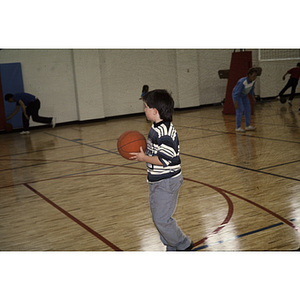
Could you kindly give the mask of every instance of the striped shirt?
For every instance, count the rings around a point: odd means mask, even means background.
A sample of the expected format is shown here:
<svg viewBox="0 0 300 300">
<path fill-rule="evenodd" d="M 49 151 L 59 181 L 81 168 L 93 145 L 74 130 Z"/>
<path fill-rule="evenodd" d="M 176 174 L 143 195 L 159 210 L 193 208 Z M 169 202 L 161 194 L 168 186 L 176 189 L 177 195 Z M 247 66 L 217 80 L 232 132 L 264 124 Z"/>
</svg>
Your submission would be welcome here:
<svg viewBox="0 0 300 300">
<path fill-rule="evenodd" d="M 180 149 L 178 136 L 173 124 L 170 122 L 165 122 L 164 121 L 157 123 L 153 123 L 148 135 L 147 143 L 147 147 L 146 154 L 149 156 L 158 156 L 158 158 L 163 165 L 161 166 L 147 163 L 148 182 L 155 182 L 181 174 L 181 162 L 179 154 Z"/>
</svg>

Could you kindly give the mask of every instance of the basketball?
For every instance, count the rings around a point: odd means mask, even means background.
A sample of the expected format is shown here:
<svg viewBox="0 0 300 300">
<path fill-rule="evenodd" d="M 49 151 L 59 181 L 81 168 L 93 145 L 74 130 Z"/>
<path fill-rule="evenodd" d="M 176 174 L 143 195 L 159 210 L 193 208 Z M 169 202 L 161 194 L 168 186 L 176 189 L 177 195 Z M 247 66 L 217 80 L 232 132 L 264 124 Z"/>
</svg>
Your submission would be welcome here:
<svg viewBox="0 0 300 300">
<path fill-rule="evenodd" d="M 123 158 L 128 159 L 132 156 L 128 153 L 140 152 L 140 147 L 142 147 L 144 152 L 146 149 L 147 145 L 145 137 L 139 132 L 137 131 L 125 131 L 119 138 L 117 143 L 117 147 L 120 154 Z"/>
<path fill-rule="evenodd" d="M 286 98 L 282 97 L 281 96 L 280 101 L 282 104 L 286 103 Z"/>
<path fill-rule="evenodd" d="M 10 132 L 14 129 L 13 128 L 12 124 L 8 123 L 5 123 L 4 128 L 4 129 L 6 132 Z"/>
</svg>

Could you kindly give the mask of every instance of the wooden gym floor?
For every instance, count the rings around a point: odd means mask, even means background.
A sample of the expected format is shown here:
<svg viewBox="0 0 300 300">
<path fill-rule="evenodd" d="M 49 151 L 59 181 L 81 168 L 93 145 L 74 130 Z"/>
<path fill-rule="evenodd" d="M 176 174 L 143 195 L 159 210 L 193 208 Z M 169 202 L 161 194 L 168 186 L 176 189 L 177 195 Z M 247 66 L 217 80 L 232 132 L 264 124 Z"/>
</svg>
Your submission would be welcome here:
<svg viewBox="0 0 300 300">
<path fill-rule="evenodd" d="M 138 130 L 146 136 L 151 125 L 142 115 L 107 119 L 96 122 L 62 125 L 55 128 L 33 128 L 30 135 L 23 136 L 16 132 L 0 134 L 1 143 L 0 154 L 0 251 L 165 251 L 149 212 L 145 164 L 125 160 L 117 153 L 117 138 L 126 130 Z M 174 216 L 183 231 L 191 237 L 195 244 L 194 251 L 290 251 L 300 248 L 300 117 L 298 113 L 299 98 L 295 98 L 293 107 L 276 101 L 263 101 L 256 104 L 255 113 L 251 116 L 252 124 L 257 127 L 257 131 L 235 134 L 235 116 L 222 114 L 222 106 L 212 106 L 176 111 L 173 122 L 179 134 L 184 182 L 181 188 L 178 205 Z"/>
</svg>

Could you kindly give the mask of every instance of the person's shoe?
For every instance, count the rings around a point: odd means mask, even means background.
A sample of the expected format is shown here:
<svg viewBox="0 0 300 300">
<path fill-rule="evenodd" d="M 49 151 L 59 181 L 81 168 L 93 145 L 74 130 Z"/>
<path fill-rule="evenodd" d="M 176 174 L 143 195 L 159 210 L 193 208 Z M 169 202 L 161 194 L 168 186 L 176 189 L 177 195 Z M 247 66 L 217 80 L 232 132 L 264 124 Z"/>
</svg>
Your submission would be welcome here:
<svg viewBox="0 0 300 300">
<path fill-rule="evenodd" d="M 240 128 L 236 128 L 235 131 L 238 132 L 245 132 L 245 130 L 243 128 L 239 127 Z"/>
<path fill-rule="evenodd" d="M 254 127 L 250 125 L 246 127 L 245 130 L 250 131 L 256 130 L 256 127 Z"/>
<path fill-rule="evenodd" d="M 276 100 L 280 100 L 280 96 L 278 96 L 277 95 Z"/>
<path fill-rule="evenodd" d="M 191 251 L 193 249 L 194 245 L 193 241 L 192 240 L 190 246 L 183 250 L 184 251 Z"/>
<path fill-rule="evenodd" d="M 56 119 L 54 116 L 52 119 L 51 125 L 52 123 L 52 128 L 54 128 L 56 124 Z"/>
<path fill-rule="evenodd" d="M 28 131 L 23 131 L 19 133 L 22 135 L 30 134 L 30 132 Z"/>
<path fill-rule="evenodd" d="M 194 244 L 192 240 L 191 243 L 188 247 L 183 250 L 176 250 L 179 251 L 191 251 L 194 246 Z"/>
</svg>

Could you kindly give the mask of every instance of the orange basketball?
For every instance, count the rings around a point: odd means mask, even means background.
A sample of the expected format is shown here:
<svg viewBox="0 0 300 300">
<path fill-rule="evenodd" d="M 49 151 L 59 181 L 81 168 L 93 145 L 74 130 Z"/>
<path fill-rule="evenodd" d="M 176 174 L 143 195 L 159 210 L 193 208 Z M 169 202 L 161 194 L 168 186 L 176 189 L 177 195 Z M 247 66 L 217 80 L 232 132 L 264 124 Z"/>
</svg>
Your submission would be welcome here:
<svg viewBox="0 0 300 300">
<path fill-rule="evenodd" d="M 4 129 L 6 132 L 10 132 L 14 129 L 13 128 L 12 124 L 8 123 L 5 123 L 4 128 Z"/>
<path fill-rule="evenodd" d="M 119 138 L 117 143 L 117 147 L 120 154 L 123 158 L 128 159 L 131 155 L 128 153 L 136 152 L 140 152 L 140 147 L 142 147 L 144 152 L 146 149 L 147 145 L 145 137 L 139 132 L 137 131 L 125 131 Z"/>
</svg>

